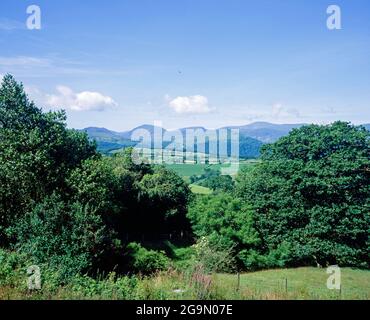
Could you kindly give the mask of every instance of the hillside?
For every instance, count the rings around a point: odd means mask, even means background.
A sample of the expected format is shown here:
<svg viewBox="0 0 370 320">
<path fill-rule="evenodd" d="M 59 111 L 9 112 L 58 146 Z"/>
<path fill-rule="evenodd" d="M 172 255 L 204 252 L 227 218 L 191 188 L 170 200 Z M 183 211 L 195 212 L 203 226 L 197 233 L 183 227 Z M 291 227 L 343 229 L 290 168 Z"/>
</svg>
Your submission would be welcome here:
<svg viewBox="0 0 370 320">
<path fill-rule="evenodd" d="M 301 127 L 305 124 L 274 124 L 266 122 L 256 122 L 243 126 L 239 126 L 225 127 L 229 129 L 233 128 L 239 129 L 239 131 L 241 136 L 247 136 L 256 139 L 265 143 L 270 143 L 274 142 L 283 136 L 287 135 L 292 129 Z"/>
<path fill-rule="evenodd" d="M 121 132 L 117 132 L 102 128 L 90 127 L 83 129 L 88 135 L 92 139 L 96 140 L 98 146 L 98 150 L 104 154 L 108 154 L 116 150 L 123 149 L 135 145 L 135 143 L 130 139 L 133 132 L 141 129 L 149 131 L 153 138 L 155 127 L 151 125 L 142 125 L 129 131 Z M 263 142 L 247 135 L 241 132 L 240 137 L 240 145 L 239 154 L 241 158 L 255 158 L 259 157 L 259 150 L 263 143 Z M 205 131 L 206 129 L 202 127 L 191 127 L 187 128 L 181 128 L 180 131 L 185 135 L 186 130 L 191 129 L 199 129 Z M 209 150 L 209 141 L 205 145 L 201 145 L 198 147 L 203 148 L 207 151 Z M 165 132 L 171 133 L 172 132 L 165 129 L 162 129 L 164 134 Z M 162 147 L 165 147 L 170 143 L 164 142 Z M 180 147 L 186 152 L 186 146 Z M 228 150 L 228 154 L 230 154 L 230 147 Z M 195 151 L 197 149 L 195 145 L 194 147 Z M 145 147 L 153 147 L 149 145 Z"/>
<path fill-rule="evenodd" d="M 240 147 L 239 152 L 241 158 L 255 158 L 259 157 L 260 147 L 265 143 L 272 143 L 276 141 L 280 138 L 289 134 L 289 132 L 293 129 L 302 127 L 305 124 L 276 124 L 265 122 L 257 122 L 246 125 L 224 127 L 219 129 L 239 129 L 240 139 Z M 131 140 L 132 133 L 137 130 L 143 129 L 149 131 L 153 138 L 155 128 L 153 125 L 145 124 L 128 131 L 120 132 L 109 130 L 105 128 L 90 127 L 83 129 L 88 135 L 92 139 L 96 140 L 99 151 L 105 154 L 109 154 L 113 151 L 126 148 L 137 144 Z M 202 127 L 185 127 L 178 130 L 185 136 L 186 130 L 191 129 L 199 129 L 204 131 L 208 129 Z M 370 131 L 370 124 L 362 125 Z M 170 143 L 166 142 L 162 144 L 164 148 Z M 172 132 L 162 128 L 164 134 L 165 132 L 171 133 Z M 205 146 L 206 151 L 208 151 L 208 141 Z M 186 151 L 185 146 L 182 146 L 183 150 Z M 150 148 L 154 146 L 148 145 L 147 148 Z M 204 148 L 201 144 L 200 148 Z M 157 127 L 160 131 L 162 129 Z"/>
</svg>

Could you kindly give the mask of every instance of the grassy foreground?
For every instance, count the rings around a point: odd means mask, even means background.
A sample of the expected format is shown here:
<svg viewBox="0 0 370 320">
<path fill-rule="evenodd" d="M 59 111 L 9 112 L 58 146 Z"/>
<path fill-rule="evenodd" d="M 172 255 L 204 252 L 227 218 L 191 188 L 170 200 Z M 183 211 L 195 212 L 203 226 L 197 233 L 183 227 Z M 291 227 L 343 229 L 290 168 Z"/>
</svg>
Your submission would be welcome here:
<svg viewBox="0 0 370 320">
<path fill-rule="evenodd" d="M 266 299 L 270 300 L 283 299 L 355 299 L 368 300 L 370 295 L 370 271 L 341 268 L 342 290 L 330 290 L 325 286 L 328 276 L 325 269 L 302 267 L 304 268 L 271 270 L 240 274 L 240 282 L 238 286 L 238 276 L 234 274 L 217 274 L 210 276 L 195 272 L 191 274 L 181 273 L 173 270 L 162 272 L 150 277 L 123 277 L 117 278 L 112 274 L 104 280 L 96 280 L 86 277 L 77 278 L 68 285 L 54 288 L 46 283 L 41 290 L 29 292 L 23 284 L 12 284 L 0 286 L 0 299 L 111 299 L 140 299 L 159 300 L 172 299 Z"/>
<path fill-rule="evenodd" d="M 370 299 L 370 271 L 364 270 L 358 270 L 347 268 L 341 268 L 341 290 L 329 290 L 326 285 L 327 280 L 329 276 L 326 272 L 326 268 L 317 268 L 303 267 L 294 269 L 284 269 L 268 270 L 244 274 L 240 276 L 240 291 L 242 295 L 248 296 L 248 293 L 252 298 L 263 299 L 362 299 Z M 229 291 L 237 286 L 237 275 L 218 274 L 215 279 L 226 287 L 230 287 Z"/>
</svg>

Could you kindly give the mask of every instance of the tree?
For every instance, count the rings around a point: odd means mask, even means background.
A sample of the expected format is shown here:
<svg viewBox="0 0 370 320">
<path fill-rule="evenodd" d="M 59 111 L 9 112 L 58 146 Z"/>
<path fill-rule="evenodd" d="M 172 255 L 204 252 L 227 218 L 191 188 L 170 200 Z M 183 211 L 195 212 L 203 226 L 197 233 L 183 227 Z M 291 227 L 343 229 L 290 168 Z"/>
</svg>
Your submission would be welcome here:
<svg viewBox="0 0 370 320">
<path fill-rule="evenodd" d="M 6 235 L 6 229 L 23 214 L 31 209 L 35 203 L 39 202 L 54 191 L 65 189 L 65 178 L 69 172 L 80 165 L 83 160 L 97 155 L 95 145 L 89 141 L 85 133 L 66 129 L 64 111 L 44 113 L 30 101 L 24 91 L 22 84 L 17 83 L 12 76 L 6 74 L 0 88 L 0 244 L 7 244 L 10 240 Z"/>
<path fill-rule="evenodd" d="M 194 233 L 199 238 L 206 237 L 211 245 L 218 247 L 222 246 L 226 249 L 232 248 L 235 255 L 245 250 L 254 248 L 259 245 L 259 238 L 257 233 L 253 226 L 254 222 L 254 218 L 250 207 L 242 200 L 226 193 L 219 193 L 206 196 L 200 195 L 194 199 L 189 208 L 188 215 L 187 215 L 191 222 Z"/>
<path fill-rule="evenodd" d="M 164 167 L 160 166 L 154 168 L 152 173 L 145 174 L 138 184 L 139 190 L 139 201 L 142 213 L 147 225 L 142 229 L 147 228 L 149 233 L 158 233 L 162 232 L 166 233 L 174 231 L 187 230 L 189 226 L 186 216 L 187 205 L 190 198 L 190 190 L 186 183 L 173 171 L 168 170 Z"/>
<path fill-rule="evenodd" d="M 255 213 L 255 225 L 263 242 L 258 252 L 265 255 L 284 244 L 289 250 L 289 257 L 287 264 L 336 264 L 352 266 L 368 266 L 370 189 L 370 132 L 362 127 L 358 127 L 342 122 L 336 122 L 330 125 L 310 125 L 294 130 L 287 136 L 280 139 L 276 143 L 264 146 L 262 150 L 262 163 L 258 165 L 250 172 L 243 172 L 239 175 L 237 188 L 239 196 L 252 205 Z"/>
<path fill-rule="evenodd" d="M 231 176 L 227 175 L 220 175 L 216 176 L 212 176 L 200 182 L 199 185 L 209 188 L 215 191 L 229 192 L 233 191 L 234 187 L 234 182 Z"/>
</svg>

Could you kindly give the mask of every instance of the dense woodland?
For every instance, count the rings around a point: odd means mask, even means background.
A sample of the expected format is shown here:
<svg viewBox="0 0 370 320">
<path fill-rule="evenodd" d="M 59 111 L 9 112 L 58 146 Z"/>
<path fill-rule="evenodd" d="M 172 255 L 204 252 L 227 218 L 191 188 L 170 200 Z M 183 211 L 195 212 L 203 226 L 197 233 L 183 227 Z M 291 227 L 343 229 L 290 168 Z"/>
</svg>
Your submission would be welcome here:
<svg viewBox="0 0 370 320">
<path fill-rule="evenodd" d="M 370 176 L 370 132 L 363 127 L 337 121 L 330 125 L 308 125 L 291 131 L 289 135 L 262 147 L 260 162 L 252 168 L 243 169 L 235 179 L 208 172 L 202 179 L 202 184 L 214 190 L 210 195 L 193 195 L 187 183 L 174 172 L 161 166 L 137 165 L 132 162 L 130 148 L 109 157 L 101 155 L 86 133 L 66 128 L 66 116 L 64 112 L 44 112 L 28 99 L 21 84 L 6 74 L 0 88 L 0 259 L 7 253 L 20 255 L 28 261 L 58 271 L 58 282 L 64 283 L 77 274 L 88 274 L 93 277 L 103 272 L 132 273 L 147 274 L 169 268 L 191 268 L 201 263 L 208 272 L 240 270 L 244 271 L 280 267 L 310 266 L 335 264 L 360 268 L 369 268 Z M 174 258 L 171 246 L 182 246 L 182 256 Z"/>
</svg>

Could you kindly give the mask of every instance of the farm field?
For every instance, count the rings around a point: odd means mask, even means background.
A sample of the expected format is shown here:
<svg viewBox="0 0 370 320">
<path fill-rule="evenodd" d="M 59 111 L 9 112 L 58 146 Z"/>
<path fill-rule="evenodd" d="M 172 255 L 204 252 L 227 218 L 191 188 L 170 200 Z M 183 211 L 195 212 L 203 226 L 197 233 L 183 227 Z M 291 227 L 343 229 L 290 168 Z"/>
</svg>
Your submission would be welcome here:
<svg viewBox="0 0 370 320">
<path fill-rule="evenodd" d="M 219 170 L 223 167 L 226 168 L 230 165 L 224 164 L 187 164 L 183 163 L 185 164 L 169 164 L 165 165 L 167 169 L 173 170 L 174 171 L 179 175 L 184 178 L 185 181 L 189 182 L 189 178 L 193 175 L 200 175 L 204 173 L 204 169 L 209 168 L 213 169 L 214 170 Z M 251 159 L 247 159 L 249 160 L 241 160 L 239 164 L 239 170 L 246 167 L 251 167 L 259 163 L 259 160 Z"/>
<path fill-rule="evenodd" d="M 200 194 L 205 194 L 205 195 L 213 193 L 212 192 L 212 190 L 208 188 L 194 184 L 192 184 L 188 186 L 191 188 L 189 189 L 193 192 L 191 193 Z"/>
</svg>

